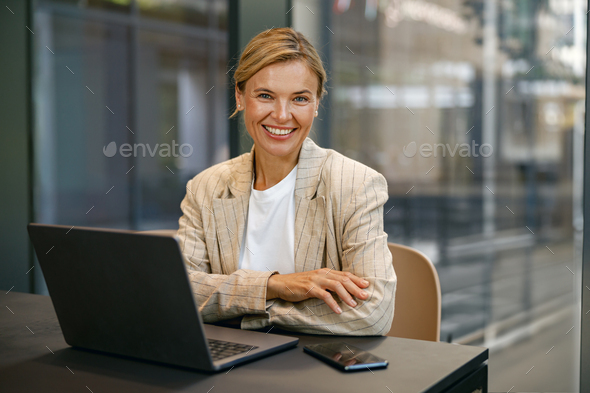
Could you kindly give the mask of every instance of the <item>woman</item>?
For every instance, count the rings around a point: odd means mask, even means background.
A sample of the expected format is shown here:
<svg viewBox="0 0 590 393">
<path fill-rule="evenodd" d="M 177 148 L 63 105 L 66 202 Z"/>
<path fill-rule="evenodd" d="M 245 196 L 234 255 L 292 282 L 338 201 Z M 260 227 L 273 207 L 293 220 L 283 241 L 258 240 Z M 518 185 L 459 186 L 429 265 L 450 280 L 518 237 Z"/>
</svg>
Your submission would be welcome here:
<svg viewBox="0 0 590 393">
<path fill-rule="evenodd" d="M 396 279 L 383 227 L 383 205 L 388 200 L 387 183 L 381 174 L 332 150 L 319 148 L 308 136 L 323 93 L 326 74 L 316 51 L 303 35 L 289 28 L 278 28 L 263 32 L 253 38 L 244 50 L 234 76 L 237 108 L 232 116 L 242 112 L 247 131 L 255 142 L 251 152 L 214 166 L 200 173 L 187 184 L 187 193 L 181 205 L 183 215 L 180 220 L 178 233 L 182 250 L 187 262 L 191 286 L 205 322 L 213 322 L 241 317 L 241 329 L 257 329 L 273 325 L 289 330 L 316 334 L 383 335 L 389 331 L 393 316 Z"/>
</svg>

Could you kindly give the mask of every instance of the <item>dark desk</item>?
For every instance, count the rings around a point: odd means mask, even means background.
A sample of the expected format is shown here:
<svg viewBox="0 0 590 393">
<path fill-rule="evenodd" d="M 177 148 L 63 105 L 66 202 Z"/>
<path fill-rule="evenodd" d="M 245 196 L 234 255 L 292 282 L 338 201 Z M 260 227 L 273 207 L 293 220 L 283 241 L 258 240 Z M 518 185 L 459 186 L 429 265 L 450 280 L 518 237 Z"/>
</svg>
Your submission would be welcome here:
<svg viewBox="0 0 590 393">
<path fill-rule="evenodd" d="M 386 337 L 364 337 L 320 336 L 288 334 L 299 337 L 301 342 L 297 348 L 216 374 L 207 374 L 71 348 L 64 341 L 50 298 L 45 296 L 9 292 L 1 295 L 0 326 L 0 392 L 91 392 L 95 393 L 118 392 L 198 392 L 206 393 L 289 392 L 460 392 L 487 391 L 487 368 L 488 350 L 483 348 Z M 302 347 L 307 344 L 329 341 L 345 341 L 389 360 L 388 369 L 345 374 L 304 353 Z"/>
</svg>

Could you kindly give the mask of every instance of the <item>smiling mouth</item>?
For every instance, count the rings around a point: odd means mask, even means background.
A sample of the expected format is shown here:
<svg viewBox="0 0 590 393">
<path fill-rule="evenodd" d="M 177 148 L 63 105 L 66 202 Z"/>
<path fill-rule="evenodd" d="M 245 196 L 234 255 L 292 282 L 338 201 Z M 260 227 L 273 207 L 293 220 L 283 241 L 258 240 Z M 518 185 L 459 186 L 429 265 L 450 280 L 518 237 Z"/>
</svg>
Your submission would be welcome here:
<svg viewBox="0 0 590 393">
<path fill-rule="evenodd" d="M 296 130 L 296 128 L 292 128 L 280 129 L 262 125 L 268 132 L 274 135 L 286 135 Z"/>
</svg>

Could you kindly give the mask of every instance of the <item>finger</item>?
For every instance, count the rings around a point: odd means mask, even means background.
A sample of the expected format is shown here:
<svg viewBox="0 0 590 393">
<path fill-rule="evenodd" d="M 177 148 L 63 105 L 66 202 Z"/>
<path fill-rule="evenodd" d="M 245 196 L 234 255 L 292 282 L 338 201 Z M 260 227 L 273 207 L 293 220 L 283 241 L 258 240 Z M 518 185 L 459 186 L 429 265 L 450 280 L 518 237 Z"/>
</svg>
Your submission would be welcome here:
<svg viewBox="0 0 590 393">
<path fill-rule="evenodd" d="M 342 284 L 348 292 L 349 293 L 359 299 L 364 300 L 368 298 L 368 293 L 360 288 L 351 280 L 342 279 Z"/>
<path fill-rule="evenodd" d="M 369 297 L 368 293 L 361 289 L 364 285 L 359 287 L 359 282 L 363 283 L 361 282 L 364 280 L 360 278 L 349 272 L 340 272 L 341 274 L 332 275 L 332 278 L 340 281 L 345 288 L 351 295 L 363 300 L 367 299 Z M 348 301 L 346 302 L 352 306 L 351 302 Z"/>
<path fill-rule="evenodd" d="M 326 288 L 336 292 L 340 299 L 346 303 L 353 308 L 357 305 L 356 301 L 352 297 L 352 296 L 342 282 L 335 280 L 328 280 L 328 282 L 324 284 Z M 348 284 L 356 287 L 352 281 L 348 280 L 347 281 Z"/>
<path fill-rule="evenodd" d="M 333 270 L 328 273 L 335 275 L 339 277 L 347 277 L 352 281 L 359 287 L 361 288 L 365 288 L 369 286 L 370 285 L 369 281 L 366 280 L 350 272 L 346 272 L 334 270 Z"/>
<path fill-rule="evenodd" d="M 342 313 L 342 311 L 338 304 L 329 292 L 320 288 L 317 288 L 313 293 L 314 297 L 316 297 L 324 301 L 335 313 L 340 314 Z"/>
</svg>

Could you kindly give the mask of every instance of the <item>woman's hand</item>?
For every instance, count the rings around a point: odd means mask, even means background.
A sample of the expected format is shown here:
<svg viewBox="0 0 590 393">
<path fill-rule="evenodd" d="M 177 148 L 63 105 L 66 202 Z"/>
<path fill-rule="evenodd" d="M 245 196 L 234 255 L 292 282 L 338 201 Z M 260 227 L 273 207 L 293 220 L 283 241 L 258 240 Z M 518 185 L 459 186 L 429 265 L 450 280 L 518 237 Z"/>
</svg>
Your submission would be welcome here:
<svg viewBox="0 0 590 393">
<path fill-rule="evenodd" d="M 353 297 L 363 300 L 367 299 L 369 294 L 361 289 L 369 287 L 369 282 L 349 272 L 344 272 L 326 268 L 316 270 L 282 275 L 278 274 L 273 275 L 268 279 L 267 295 L 267 299 L 279 298 L 291 302 L 298 302 L 310 298 L 318 298 L 322 300 L 335 312 L 339 314 L 343 312 L 334 299 L 329 291 L 336 293 L 343 301 L 352 307 L 357 305 Z"/>
</svg>

